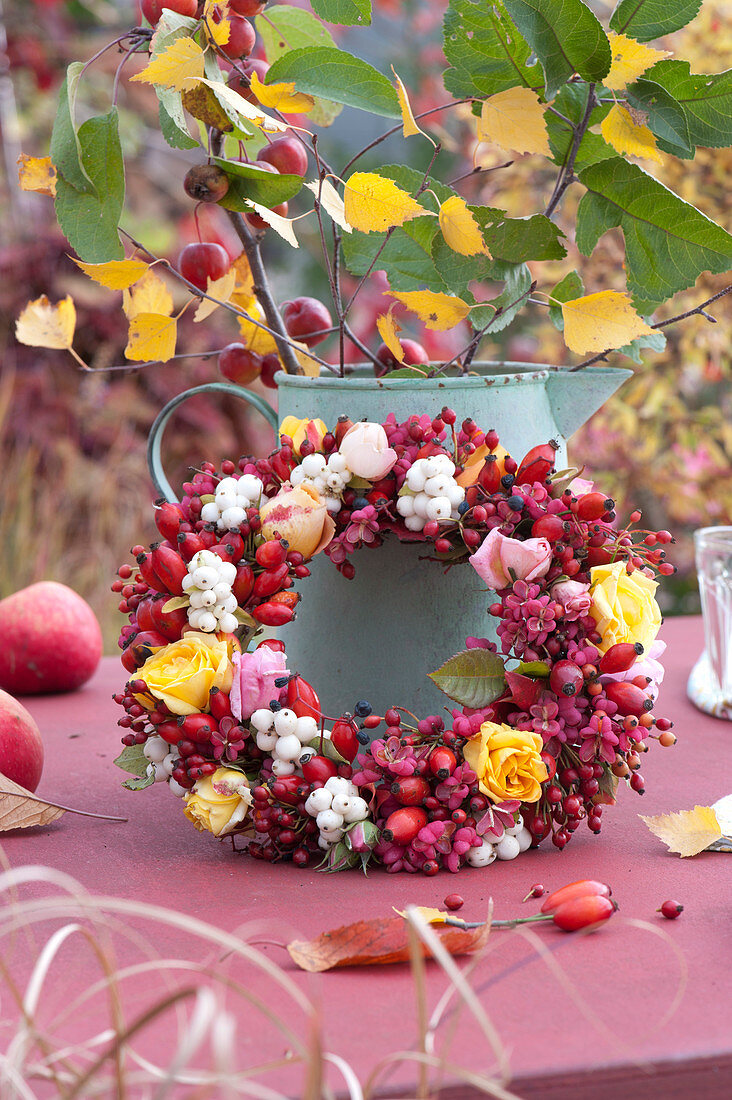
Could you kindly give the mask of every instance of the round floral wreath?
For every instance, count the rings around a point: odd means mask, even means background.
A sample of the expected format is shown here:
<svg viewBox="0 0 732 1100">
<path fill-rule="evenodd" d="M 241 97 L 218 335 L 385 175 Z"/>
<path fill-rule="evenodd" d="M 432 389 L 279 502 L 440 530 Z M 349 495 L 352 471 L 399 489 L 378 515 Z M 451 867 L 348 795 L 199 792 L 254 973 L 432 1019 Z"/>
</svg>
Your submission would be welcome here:
<svg viewBox="0 0 732 1100">
<path fill-rule="evenodd" d="M 554 473 L 555 443 L 537 446 L 518 463 L 501 447 L 497 435 L 445 408 L 435 417 L 415 415 L 399 424 L 391 414 L 383 425 L 340 418 L 331 431 L 321 420 L 284 420 L 278 448 L 267 459 L 205 464 L 185 486 L 181 504 L 157 501 L 155 518 L 163 542 L 133 549 L 136 565 L 122 564 L 113 586 L 129 619 L 119 640 L 129 681 L 115 699 L 123 708 L 124 749 L 116 764 L 132 774 L 124 785 L 135 790 L 165 781 L 197 829 L 240 838 L 251 856 L 305 866 L 317 861 L 333 870 L 378 861 L 392 871 L 433 873 L 514 858 L 549 836 L 561 850 L 584 819 L 592 832 L 600 832 L 603 806 L 614 802 L 620 780 L 642 794 L 641 757 L 652 740 L 674 744 L 670 721 L 651 714 L 663 675 L 655 574 L 672 574 L 663 549 L 671 534 L 620 528 L 612 500 L 574 472 Z M 321 550 L 348 579 L 356 572 L 350 557 L 359 546 L 378 547 L 386 536 L 430 543 L 436 562 L 468 561 L 496 596 L 488 612 L 497 619 L 498 644 L 475 636 L 432 677 L 458 707 L 420 720 L 397 704 L 377 716 L 365 700 L 355 704 L 353 714 L 325 717 L 313 686 L 289 669 L 282 642 L 256 639 L 263 626 L 280 626 L 293 620 L 300 597 L 293 585 L 310 574 L 306 563 Z"/>
</svg>

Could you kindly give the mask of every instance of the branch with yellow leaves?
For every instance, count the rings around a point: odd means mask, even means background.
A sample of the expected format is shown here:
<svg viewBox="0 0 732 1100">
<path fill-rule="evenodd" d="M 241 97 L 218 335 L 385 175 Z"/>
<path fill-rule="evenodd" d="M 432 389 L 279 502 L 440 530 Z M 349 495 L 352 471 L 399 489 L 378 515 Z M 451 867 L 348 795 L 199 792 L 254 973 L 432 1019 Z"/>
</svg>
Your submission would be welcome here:
<svg viewBox="0 0 732 1100">
<path fill-rule="evenodd" d="M 711 323 L 717 323 L 717 319 L 706 312 L 705 308 L 732 292 L 732 285 L 729 285 L 695 307 L 662 321 L 655 323 L 650 326 L 653 330 L 659 330 L 695 315 L 702 316 Z M 608 355 L 617 349 L 609 348 L 587 359 L 570 369 L 570 373 L 584 369 L 600 361 L 606 361 Z"/>
</svg>

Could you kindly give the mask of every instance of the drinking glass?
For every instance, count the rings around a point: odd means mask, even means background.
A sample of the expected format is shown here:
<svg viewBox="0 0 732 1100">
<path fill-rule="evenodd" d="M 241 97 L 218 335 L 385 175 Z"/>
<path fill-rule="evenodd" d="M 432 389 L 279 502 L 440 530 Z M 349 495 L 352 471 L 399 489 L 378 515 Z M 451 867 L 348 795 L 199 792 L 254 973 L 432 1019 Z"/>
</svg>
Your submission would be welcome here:
<svg viewBox="0 0 732 1100">
<path fill-rule="evenodd" d="M 696 562 L 704 625 L 705 649 L 693 669 L 688 682 L 688 695 L 692 702 L 702 710 L 718 717 L 732 720 L 732 526 L 705 527 L 695 532 Z"/>
</svg>

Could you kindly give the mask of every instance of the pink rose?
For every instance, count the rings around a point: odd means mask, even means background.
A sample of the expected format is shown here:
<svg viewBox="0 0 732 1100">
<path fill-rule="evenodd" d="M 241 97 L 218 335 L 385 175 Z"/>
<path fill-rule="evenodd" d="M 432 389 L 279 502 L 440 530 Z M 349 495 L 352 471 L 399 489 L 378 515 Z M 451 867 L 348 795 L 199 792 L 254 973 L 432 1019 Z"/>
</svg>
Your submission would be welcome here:
<svg viewBox="0 0 732 1100">
<path fill-rule="evenodd" d="M 574 621 L 588 614 L 592 603 L 589 593 L 589 585 L 570 579 L 556 582 L 551 588 L 551 596 L 564 607 L 564 618 L 569 621 Z"/>
<path fill-rule="evenodd" d="M 286 666 L 287 659 L 285 653 L 263 645 L 251 652 L 233 653 L 234 676 L 230 694 L 230 703 L 234 716 L 240 720 L 247 720 L 258 708 L 268 709 L 271 701 L 278 698 L 280 690 L 274 683 L 275 679 L 287 675 L 289 671 Z"/>
<path fill-rule="evenodd" d="M 594 481 L 580 477 L 575 477 L 569 485 L 568 487 L 575 497 L 580 497 L 589 493 L 595 491 L 595 486 Z"/>
<path fill-rule="evenodd" d="M 389 447 L 386 432 L 380 424 L 368 422 L 360 422 L 353 425 L 342 439 L 339 450 L 352 474 L 370 481 L 378 481 L 391 471 L 397 460 L 397 453 Z"/>
<path fill-rule="evenodd" d="M 500 590 L 512 584 L 514 580 L 532 581 L 542 577 L 548 572 L 552 559 L 552 551 L 549 542 L 544 538 L 534 538 L 523 541 L 510 538 L 500 533 L 499 528 L 494 528 L 489 533 L 479 548 L 469 559 L 471 565 L 491 589 Z"/>
</svg>

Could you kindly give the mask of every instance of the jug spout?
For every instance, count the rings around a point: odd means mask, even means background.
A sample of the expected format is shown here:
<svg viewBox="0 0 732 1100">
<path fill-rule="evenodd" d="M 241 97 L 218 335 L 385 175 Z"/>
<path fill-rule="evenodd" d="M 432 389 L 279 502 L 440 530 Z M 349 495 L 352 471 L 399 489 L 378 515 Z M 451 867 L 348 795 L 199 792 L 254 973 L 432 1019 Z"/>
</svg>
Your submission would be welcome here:
<svg viewBox="0 0 732 1100">
<path fill-rule="evenodd" d="M 594 414 L 605 402 L 632 374 L 632 370 L 617 368 L 593 368 L 572 373 L 565 370 L 551 372 L 546 383 L 548 397 L 557 426 L 564 439 L 568 438 Z"/>
</svg>

